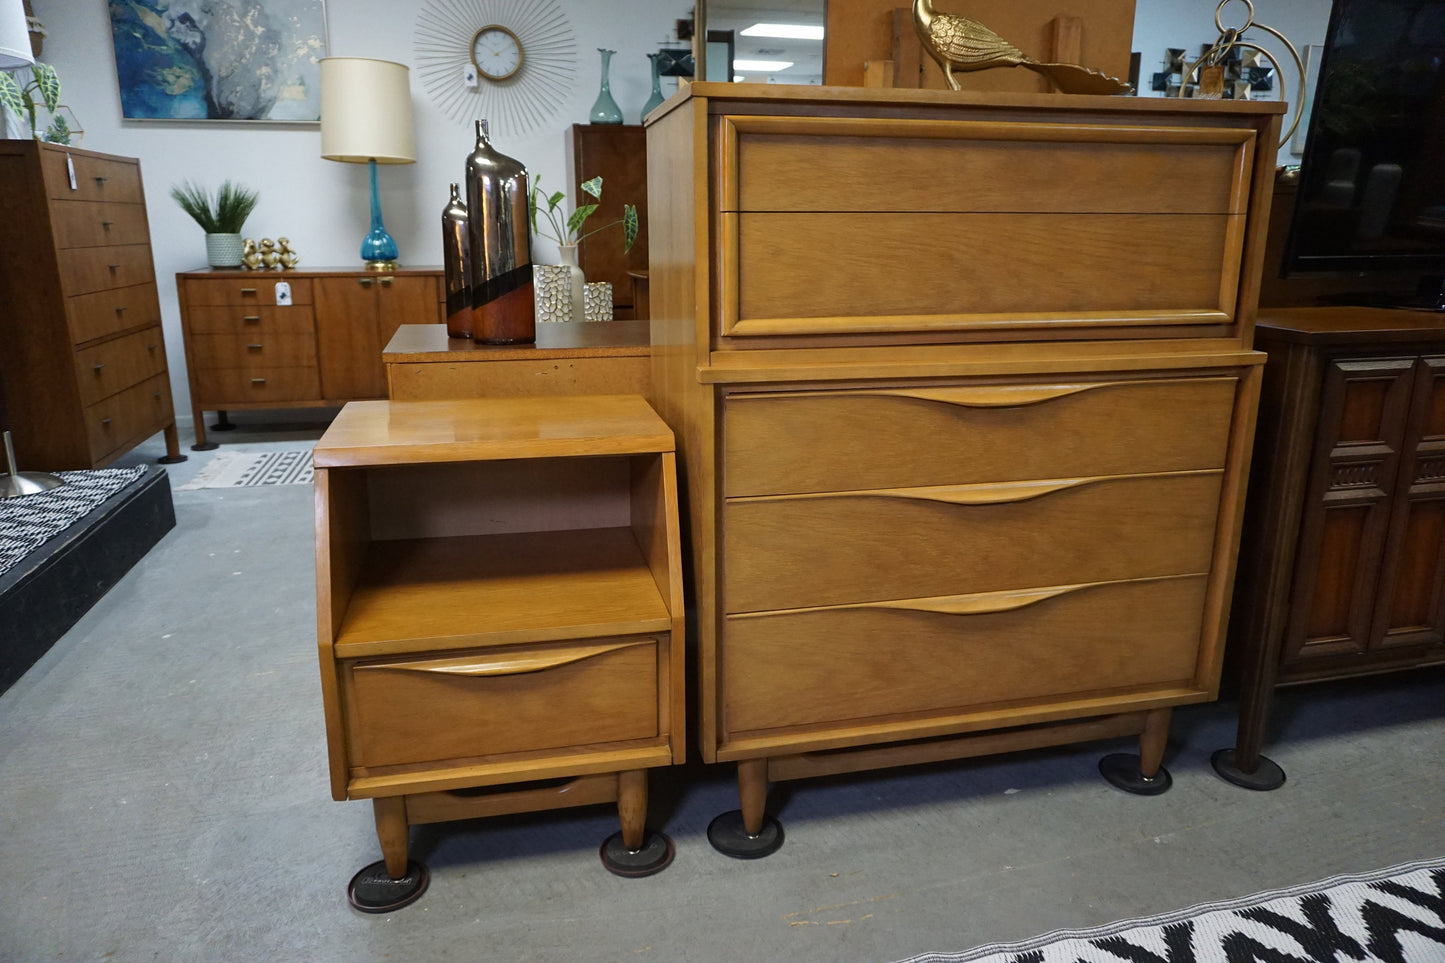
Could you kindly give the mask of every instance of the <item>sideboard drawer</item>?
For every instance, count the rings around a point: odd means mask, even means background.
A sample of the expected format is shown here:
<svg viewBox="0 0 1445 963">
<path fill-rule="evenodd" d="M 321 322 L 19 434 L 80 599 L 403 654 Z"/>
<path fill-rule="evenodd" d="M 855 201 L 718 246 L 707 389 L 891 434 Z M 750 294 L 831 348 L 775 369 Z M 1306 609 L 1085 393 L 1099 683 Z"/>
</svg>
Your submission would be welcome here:
<svg viewBox="0 0 1445 963">
<path fill-rule="evenodd" d="M 228 404 L 255 404 L 287 402 L 316 401 L 320 399 L 319 375 L 314 367 L 273 367 L 262 369 L 231 368 L 221 369 L 198 369 L 194 372 L 193 393 L 208 403 L 224 407 Z"/>
<path fill-rule="evenodd" d="M 59 251 L 60 276 L 63 290 L 68 295 L 76 295 L 154 282 L 151 249 L 146 243 L 85 248 L 72 248 Z"/>
<path fill-rule="evenodd" d="M 729 734 L 780 727 L 863 722 L 904 712 L 961 714 L 971 709 L 1147 686 L 1176 687 L 1194 684 L 1208 578 L 1197 576 L 1050 587 L 1036 591 L 904 600 L 899 602 L 729 617 L 724 624 L 721 672 L 728 682 L 723 721 Z"/>
<path fill-rule="evenodd" d="M 125 160 L 91 156 L 63 150 L 43 151 L 40 155 L 44 181 L 48 197 L 59 200 L 108 201 L 128 203 L 143 203 L 143 195 L 138 163 Z M 73 188 L 67 159 L 74 173 Z"/>
<path fill-rule="evenodd" d="M 259 330 L 251 334 L 194 334 L 188 340 L 192 359 L 198 368 L 207 369 L 235 368 L 253 370 L 283 367 L 314 367 L 316 363 L 316 342 L 312 334 L 272 333 Z"/>
<path fill-rule="evenodd" d="M 310 278 L 293 278 L 282 272 L 258 271 L 249 276 L 221 278 L 187 279 L 185 283 L 185 297 L 189 306 L 193 308 L 204 306 L 227 306 L 276 305 L 276 285 L 278 281 L 290 284 L 292 304 L 309 306 L 312 302 L 312 283 Z"/>
<path fill-rule="evenodd" d="M 428 659 L 346 662 L 342 671 L 347 733 L 353 764 L 370 768 L 658 737 L 659 731 L 657 641 L 651 637 L 483 650 L 466 656 Z"/>
<path fill-rule="evenodd" d="M 173 410 L 167 374 L 161 373 L 84 409 L 84 415 L 92 458 L 98 461 L 148 430 L 158 430 L 173 419 Z"/>
<path fill-rule="evenodd" d="M 66 312 L 73 344 L 81 344 L 128 329 L 161 322 L 156 286 L 153 280 L 146 283 L 73 296 L 66 298 Z"/>
<path fill-rule="evenodd" d="M 90 405 L 166 370 L 166 359 L 161 327 L 155 326 L 136 333 L 95 345 L 77 352 L 75 357 L 76 377 L 83 404 Z"/>
<path fill-rule="evenodd" d="M 58 201 L 51 205 L 55 241 L 57 248 L 90 247 L 112 245 L 149 244 L 149 237 L 144 206 L 136 203 L 72 201 Z"/>
<path fill-rule="evenodd" d="M 725 611 L 731 614 L 767 610 L 1209 572 L 1223 471 L 1124 476 L 729 500 L 724 507 Z"/>
<path fill-rule="evenodd" d="M 204 334 L 232 335 L 281 334 L 314 335 L 315 325 L 313 309 L 307 305 L 295 307 L 276 307 L 258 303 L 250 306 L 212 306 L 194 307 L 186 312 L 185 321 L 187 335 Z"/>
<path fill-rule="evenodd" d="M 891 388 L 730 394 L 725 401 L 725 491 L 728 496 L 818 492 L 1218 468 L 1224 465 L 1237 381 L 1233 376 L 1142 381 L 1090 381 L 1062 384 Z"/>
</svg>

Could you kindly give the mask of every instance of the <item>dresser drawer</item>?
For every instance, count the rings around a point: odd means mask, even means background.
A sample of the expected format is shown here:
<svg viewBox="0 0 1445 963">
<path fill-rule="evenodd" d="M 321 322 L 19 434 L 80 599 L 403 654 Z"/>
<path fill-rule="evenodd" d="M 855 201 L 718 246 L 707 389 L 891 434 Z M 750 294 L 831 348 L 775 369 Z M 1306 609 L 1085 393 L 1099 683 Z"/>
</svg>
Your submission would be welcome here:
<svg viewBox="0 0 1445 963">
<path fill-rule="evenodd" d="M 286 334 L 314 336 L 315 326 L 313 309 L 308 305 L 293 307 L 277 307 L 257 304 L 250 306 L 216 306 L 194 307 L 186 311 L 185 320 L 187 335 L 208 334 L 246 336 L 258 334 Z"/>
<path fill-rule="evenodd" d="M 1009 706 L 1144 687 L 1176 688 L 1194 685 L 1208 577 L 1199 576 L 1049 587 L 1035 591 L 920 599 L 813 610 L 728 617 L 723 628 L 722 673 L 727 682 L 723 714 L 727 733 L 880 719 L 905 713 L 961 714 L 988 706 Z"/>
<path fill-rule="evenodd" d="M 281 282 L 289 283 L 293 305 L 310 305 L 312 301 L 312 284 L 310 278 L 294 278 L 282 272 L 255 272 L 248 276 L 199 279 L 187 279 L 184 284 L 186 302 L 192 308 L 207 306 L 233 306 L 276 305 L 276 283 Z"/>
<path fill-rule="evenodd" d="M 344 662 L 342 674 L 348 745 L 353 766 L 373 767 L 410 764 L 658 737 L 659 731 L 657 640 L 645 638 L 480 650 L 467 656 L 430 659 Z"/>
<path fill-rule="evenodd" d="M 254 370 L 283 367 L 314 367 L 316 363 L 316 346 L 313 334 L 266 333 L 259 330 L 252 334 L 198 334 L 188 338 L 191 357 L 197 367 L 214 369 L 231 368 Z"/>
<path fill-rule="evenodd" d="M 92 458 L 97 461 L 126 444 L 160 429 L 173 420 L 173 410 L 168 377 L 162 373 L 85 408 L 84 414 Z"/>
<path fill-rule="evenodd" d="M 223 407 L 227 404 L 260 404 L 268 402 L 293 402 L 320 401 L 319 375 L 315 367 L 269 367 L 255 369 L 239 368 L 197 369 L 194 374 L 192 389 L 197 402 Z"/>
<path fill-rule="evenodd" d="M 166 359 L 161 327 L 157 326 L 81 350 L 76 353 L 76 376 L 83 404 L 91 405 L 149 378 L 166 371 Z"/>
<path fill-rule="evenodd" d="M 1223 472 L 1219 470 L 1159 475 L 1141 475 L 728 500 L 724 508 L 725 612 L 733 613 L 1209 572 Z"/>
<path fill-rule="evenodd" d="M 118 159 L 93 157 L 56 148 L 45 148 L 40 151 L 43 176 L 48 196 L 57 199 L 143 203 L 143 196 L 138 163 Z M 72 162 L 75 177 L 73 189 L 67 166 L 67 157 Z"/>
<path fill-rule="evenodd" d="M 89 294 L 71 296 L 66 299 L 66 309 L 72 342 L 80 344 L 146 324 L 159 324 L 161 320 L 155 282 L 105 290 Z"/>
<path fill-rule="evenodd" d="M 1237 381 L 1230 376 L 1144 381 L 1086 381 L 1062 384 L 897 388 L 729 394 L 724 405 L 725 493 L 730 496 L 853 490 L 1217 468 L 1224 465 Z"/>
<path fill-rule="evenodd" d="M 58 252 L 62 289 L 66 295 L 76 295 L 154 282 L 151 250 L 147 244 L 64 249 Z"/>
<path fill-rule="evenodd" d="M 149 244 L 149 236 L 144 206 L 139 204 L 75 201 L 57 201 L 50 204 L 56 248 L 93 247 L 111 245 Z"/>
</svg>

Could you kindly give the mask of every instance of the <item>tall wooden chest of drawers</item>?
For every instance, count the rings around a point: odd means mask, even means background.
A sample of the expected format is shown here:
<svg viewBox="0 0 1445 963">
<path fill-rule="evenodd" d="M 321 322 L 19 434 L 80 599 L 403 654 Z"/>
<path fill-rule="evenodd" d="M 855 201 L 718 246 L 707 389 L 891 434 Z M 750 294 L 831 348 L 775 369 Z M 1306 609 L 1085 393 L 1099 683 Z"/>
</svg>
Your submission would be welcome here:
<svg viewBox="0 0 1445 963">
<path fill-rule="evenodd" d="M 157 431 L 165 431 L 169 460 L 180 460 L 140 170 L 137 160 L 55 145 L 19 140 L 0 143 L 0 251 L 0 427 L 12 431 L 20 467 L 30 470 L 84 469 L 108 464 Z"/>
<path fill-rule="evenodd" d="M 1144 793 L 1168 788 L 1161 760 L 1171 707 L 1216 698 L 1263 355 L 1250 350 L 1280 104 L 696 84 L 649 117 L 650 276 L 655 405 L 680 438 L 697 612 L 701 755 L 709 762 L 737 761 L 742 810 L 717 819 L 709 838 L 731 856 L 763 856 L 781 842 L 781 829 L 763 811 L 769 781 L 1138 733 L 1141 755 L 1105 759 L 1111 782 Z"/>
</svg>

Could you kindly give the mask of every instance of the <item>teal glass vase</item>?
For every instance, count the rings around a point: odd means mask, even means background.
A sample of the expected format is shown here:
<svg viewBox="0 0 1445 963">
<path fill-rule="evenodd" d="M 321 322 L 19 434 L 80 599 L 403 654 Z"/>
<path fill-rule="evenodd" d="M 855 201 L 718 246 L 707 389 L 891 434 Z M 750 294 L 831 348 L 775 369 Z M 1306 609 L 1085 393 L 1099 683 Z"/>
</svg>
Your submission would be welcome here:
<svg viewBox="0 0 1445 963">
<path fill-rule="evenodd" d="M 601 58 L 601 84 L 599 94 L 591 108 L 589 119 L 591 124 L 622 124 L 623 119 L 621 110 L 611 94 L 609 76 L 610 58 L 616 51 L 602 48 L 597 48 Z"/>
<path fill-rule="evenodd" d="M 660 66 L 658 53 L 649 53 L 648 57 L 651 62 L 651 75 L 652 87 L 651 96 L 641 109 L 639 122 L 645 120 L 646 115 L 665 101 L 660 88 Z"/>
</svg>

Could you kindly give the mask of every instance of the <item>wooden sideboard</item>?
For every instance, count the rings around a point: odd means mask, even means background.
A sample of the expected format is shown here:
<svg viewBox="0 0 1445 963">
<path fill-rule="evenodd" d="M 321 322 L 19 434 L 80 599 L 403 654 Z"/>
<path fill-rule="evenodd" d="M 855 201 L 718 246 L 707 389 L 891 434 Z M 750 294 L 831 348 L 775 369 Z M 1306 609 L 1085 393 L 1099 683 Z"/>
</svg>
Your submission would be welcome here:
<svg viewBox="0 0 1445 963">
<path fill-rule="evenodd" d="M 1141 756 L 1109 755 L 1100 766 L 1118 787 L 1152 794 L 1169 786 L 1161 761 L 1171 707 L 1216 698 L 1263 357 L 1250 349 L 1281 104 L 696 83 L 648 117 L 653 401 L 680 438 L 698 625 L 697 674 L 702 758 L 737 763 L 741 812 L 720 815 L 708 832 L 714 846 L 735 857 L 761 857 L 781 845 L 782 829 L 765 811 L 767 782 L 1137 733 Z"/>
<path fill-rule="evenodd" d="M 0 427 L 12 431 L 20 468 L 34 470 L 84 469 L 105 466 L 160 430 L 166 434 L 167 462 L 181 462 L 139 162 L 134 159 L 32 141 L 0 141 L 0 248 L 4 251 L 0 282 Z"/>
<path fill-rule="evenodd" d="M 673 846 L 663 834 L 646 832 L 647 769 L 684 760 L 683 610 L 673 434 L 640 396 L 616 395 L 347 404 L 315 447 L 319 656 L 333 798 L 372 798 L 384 860 L 359 872 L 349 891 L 354 906 L 381 913 L 415 900 L 425 886 L 425 868 L 408 859 L 408 827 L 414 824 L 617 801 L 622 830 L 603 845 L 602 860 L 616 874 L 636 877 L 666 868 Z"/>
<path fill-rule="evenodd" d="M 649 394 L 650 372 L 649 324 L 635 320 L 586 323 L 561 322 L 537 325 L 535 343 L 514 345 L 487 345 L 447 336 L 446 325 L 405 325 L 398 329 L 383 351 L 390 400 L 427 400 L 451 398 L 594 394 Z"/>
<path fill-rule="evenodd" d="M 1223 777 L 1248 788 L 1270 790 L 1284 783 L 1284 770 L 1262 754 L 1274 687 L 1445 663 L 1445 320 L 1433 313 L 1357 307 L 1271 308 L 1261 312 L 1257 345 L 1268 353 L 1241 570 L 1240 600 L 1230 645 L 1231 665 L 1239 673 L 1241 714 L 1236 746 L 1215 753 L 1214 766 Z"/>
<path fill-rule="evenodd" d="M 206 439 L 205 410 L 221 413 L 214 430 L 230 429 L 227 410 L 340 406 L 349 401 L 386 397 L 386 375 L 381 351 L 400 325 L 445 321 L 440 268 L 417 268 L 378 273 L 355 268 L 322 268 L 284 271 L 208 270 L 180 273 L 176 277 L 183 328 L 197 451 L 217 447 Z"/>
</svg>

